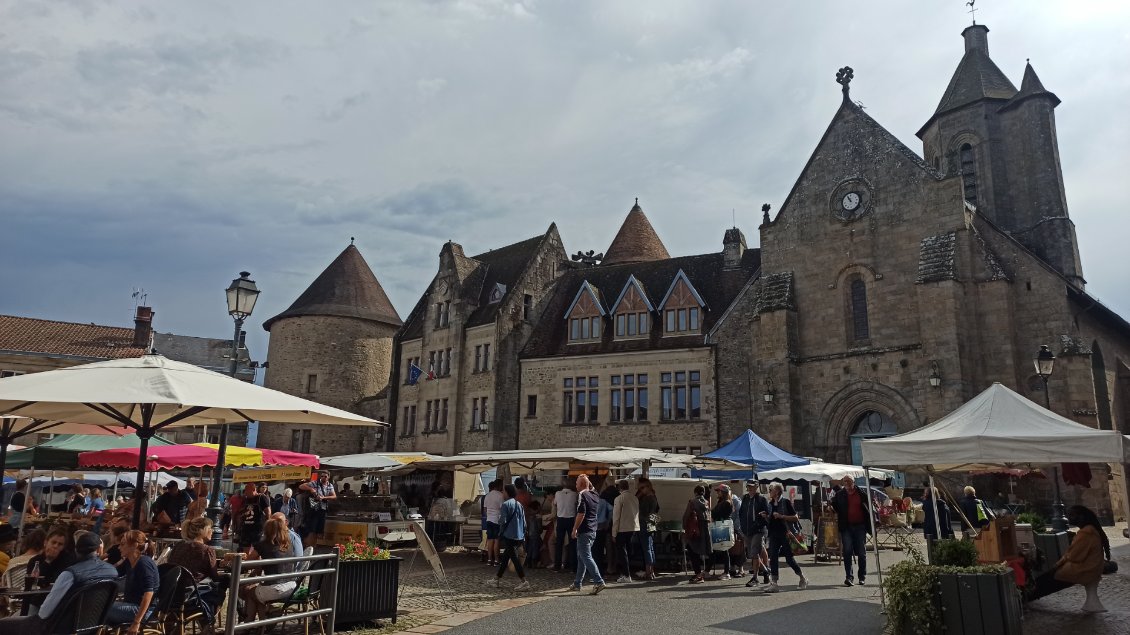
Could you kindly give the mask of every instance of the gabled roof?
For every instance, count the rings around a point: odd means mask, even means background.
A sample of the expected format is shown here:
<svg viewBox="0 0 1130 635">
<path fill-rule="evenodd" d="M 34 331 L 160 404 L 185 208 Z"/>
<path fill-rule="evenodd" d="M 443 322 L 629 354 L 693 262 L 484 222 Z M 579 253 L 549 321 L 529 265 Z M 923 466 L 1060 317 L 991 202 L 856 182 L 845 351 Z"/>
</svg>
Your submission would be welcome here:
<svg viewBox="0 0 1130 635">
<path fill-rule="evenodd" d="M 146 347 L 133 347 L 134 328 L 127 328 L 56 321 L 14 316 L 0 315 L 0 350 L 73 357 L 93 360 L 130 358 L 142 356 L 148 352 Z"/>
<path fill-rule="evenodd" d="M 379 322 L 400 327 L 402 321 L 376 277 L 356 247 L 350 244 L 314 281 L 288 309 L 264 322 L 263 326 L 268 332 L 273 323 L 283 318 L 303 316 L 327 316 L 346 317 Z"/>
<path fill-rule="evenodd" d="M 652 304 L 643 286 L 634 275 L 631 275 L 617 298 L 609 309 L 609 313 L 615 314 L 618 307 L 626 296 L 630 288 L 635 288 L 650 312 L 656 310 Z"/>
<path fill-rule="evenodd" d="M 618 232 L 605 254 L 602 264 L 607 265 L 661 260 L 670 258 L 669 254 L 650 222 L 639 205 L 637 199 Z"/>
<path fill-rule="evenodd" d="M 671 283 L 658 307 L 659 310 L 662 310 L 671 296 L 679 281 L 683 281 L 687 286 L 692 295 L 699 304 L 700 307 L 705 307 L 706 303 L 693 284 L 682 269 L 680 269 Z"/>
<path fill-rule="evenodd" d="M 604 316 L 608 314 L 605 309 L 601 297 L 600 291 L 586 280 L 583 281 L 574 298 L 566 310 L 563 319 L 567 319 L 572 312 L 576 305 L 585 294 L 589 295 L 598 309 L 601 316 Z"/>
<path fill-rule="evenodd" d="M 739 267 L 726 269 L 723 254 L 717 253 L 681 257 L 655 261 L 615 265 L 602 265 L 566 271 L 558 280 L 544 312 L 545 317 L 535 324 L 530 339 L 520 355 L 524 358 L 583 355 L 683 348 L 705 346 L 705 336 L 760 268 L 760 249 L 750 249 L 745 251 Z M 684 272 L 705 301 L 708 309 L 703 312 L 701 333 L 664 337 L 661 328 L 651 328 L 646 338 L 616 339 L 612 328 L 603 328 L 601 340 L 592 342 L 568 343 L 568 323 L 562 318 L 577 296 L 582 284 L 589 284 L 604 297 L 618 295 L 633 276 L 644 289 L 667 288 L 680 272 Z"/>
<path fill-rule="evenodd" d="M 1026 65 L 1022 81 L 1021 89 L 1011 100 L 1001 107 L 1000 111 L 1005 111 L 1015 107 L 1020 103 L 1032 97 L 1039 96 L 1045 96 L 1051 99 L 1053 103 L 1053 107 L 1061 103 L 1059 98 L 1053 93 L 1046 90 L 1029 61 Z"/>
</svg>

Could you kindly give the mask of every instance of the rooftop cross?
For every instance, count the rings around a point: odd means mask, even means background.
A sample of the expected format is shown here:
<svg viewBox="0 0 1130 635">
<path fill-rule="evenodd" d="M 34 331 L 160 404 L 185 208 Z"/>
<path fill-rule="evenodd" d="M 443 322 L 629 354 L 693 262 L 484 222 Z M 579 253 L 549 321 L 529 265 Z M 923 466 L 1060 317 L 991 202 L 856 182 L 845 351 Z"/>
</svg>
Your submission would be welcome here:
<svg viewBox="0 0 1130 635">
<path fill-rule="evenodd" d="M 842 67 L 844 68 L 839 69 L 836 75 L 836 81 L 841 84 L 845 100 L 848 99 L 849 90 L 849 86 L 854 76 L 854 72 L 852 68 L 848 66 Z"/>
</svg>

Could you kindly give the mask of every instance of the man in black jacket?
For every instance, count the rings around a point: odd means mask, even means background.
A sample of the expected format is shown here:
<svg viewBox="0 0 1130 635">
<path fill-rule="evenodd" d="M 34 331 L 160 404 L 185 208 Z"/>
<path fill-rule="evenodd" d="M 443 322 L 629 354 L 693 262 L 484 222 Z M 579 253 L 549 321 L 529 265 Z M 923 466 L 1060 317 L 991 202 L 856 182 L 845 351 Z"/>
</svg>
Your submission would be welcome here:
<svg viewBox="0 0 1130 635">
<path fill-rule="evenodd" d="M 761 555 L 765 548 L 765 539 L 769 513 L 768 501 L 759 491 L 759 483 L 755 480 L 747 480 L 746 485 L 746 493 L 742 498 L 739 512 L 740 520 L 739 525 L 743 533 L 746 555 L 750 563 L 750 579 L 746 584 L 747 588 L 757 585 L 757 575 L 762 575 L 764 585 L 769 583 L 769 572 Z"/>
<path fill-rule="evenodd" d="M 841 541 L 842 553 L 846 576 L 844 586 L 853 586 L 853 572 L 852 555 L 856 556 L 858 560 L 859 575 L 858 582 L 861 586 L 865 583 L 866 571 L 866 548 L 867 536 L 870 532 L 870 504 L 867 493 L 857 488 L 853 479 L 846 475 L 842 480 L 842 488 L 836 493 L 832 504 L 837 516 L 837 523 Z"/>
</svg>

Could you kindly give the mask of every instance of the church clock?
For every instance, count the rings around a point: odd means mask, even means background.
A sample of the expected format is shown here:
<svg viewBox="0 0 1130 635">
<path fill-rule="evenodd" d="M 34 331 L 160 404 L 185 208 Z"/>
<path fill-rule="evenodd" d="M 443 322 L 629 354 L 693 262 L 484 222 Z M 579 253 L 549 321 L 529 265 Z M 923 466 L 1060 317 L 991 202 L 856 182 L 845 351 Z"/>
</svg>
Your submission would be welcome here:
<svg viewBox="0 0 1130 635">
<path fill-rule="evenodd" d="M 835 218 L 844 222 L 850 222 L 858 219 L 870 211 L 872 207 L 873 196 L 870 184 L 861 178 L 852 178 L 842 182 L 833 190 L 829 202 L 830 211 Z"/>
</svg>

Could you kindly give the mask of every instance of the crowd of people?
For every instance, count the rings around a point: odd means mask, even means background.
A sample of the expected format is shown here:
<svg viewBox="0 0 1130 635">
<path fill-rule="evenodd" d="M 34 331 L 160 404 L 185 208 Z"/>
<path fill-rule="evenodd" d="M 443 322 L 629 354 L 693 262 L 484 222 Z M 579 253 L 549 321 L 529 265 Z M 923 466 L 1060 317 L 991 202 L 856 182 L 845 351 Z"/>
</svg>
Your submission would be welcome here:
<svg viewBox="0 0 1130 635">
<path fill-rule="evenodd" d="M 32 510 L 30 501 L 23 500 L 28 485 L 21 481 L 10 504 L 9 523 L 0 526 L 0 584 L 7 589 L 50 588 L 45 598 L 25 615 L 0 619 L 0 633 L 39 633 L 69 594 L 98 580 L 118 580 L 122 592 L 111 608 L 106 623 L 122 627 L 130 635 L 139 631 L 156 609 L 155 595 L 160 589 L 159 565 L 179 567 L 193 579 L 201 609 L 210 620 L 224 600 L 230 586 L 229 576 L 215 549 L 208 544 L 213 538 L 213 521 L 205 515 L 209 501 L 207 485 L 190 477 L 184 488 L 173 479 L 149 505 L 147 492 L 139 491 L 133 499 L 106 506 L 98 489 L 73 488 L 66 499 L 65 512 L 71 519 L 94 518 L 89 530 L 72 531 L 62 522 L 45 529 L 31 528 L 17 546 L 18 526 L 24 522 L 23 509 Z M 302 556 L 313 550 L 304 548 L 304 539 L 313 544 L 324 533 L 327 504 L 337 496 L 328 474 L 323 472 L 272 497 L 266 483 L 250 483 L 222 500 L 225 526 L 237 550 L 244 552 L 243 574 L 282 574 L 299 569 L 295 564 L 255 566 L 255 560 Z M 288 598 L 297 588 L 298 577 L 239 587 L 245 619 L 264 617 L 270 604 Z M 142 504 L 145 531 L 130 528 L 133 504 Z M 155 540 L 158 533 L 170 546 L 158 553 Z M 103 536 L 103 515 L 113 518 Z M 305 510 L 294 495 L 294 489 L 300 490 Z M 170 532 L 177 532 L 178 538 L 169 539 Z"/>
</svg>

